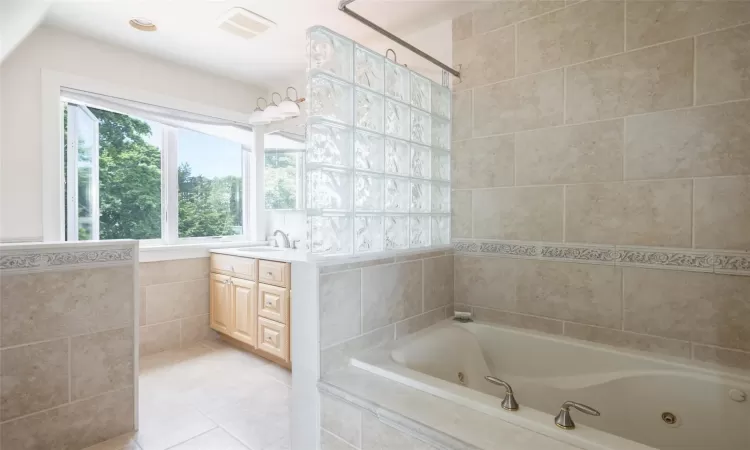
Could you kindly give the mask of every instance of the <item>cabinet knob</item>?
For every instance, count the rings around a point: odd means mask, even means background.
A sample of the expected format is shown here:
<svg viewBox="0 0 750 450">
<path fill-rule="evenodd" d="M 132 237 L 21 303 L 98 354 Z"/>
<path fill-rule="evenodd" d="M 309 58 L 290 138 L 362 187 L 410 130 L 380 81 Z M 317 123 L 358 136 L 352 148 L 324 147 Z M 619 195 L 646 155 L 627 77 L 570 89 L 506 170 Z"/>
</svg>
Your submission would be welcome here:
<svg viewBox="0 0 750 450">
<path fill-rule="evenodd" d="M 270 271 L 269 270 L 266 274 L 269 276 L 271 276 L 274 274 Z"/>
</svg>

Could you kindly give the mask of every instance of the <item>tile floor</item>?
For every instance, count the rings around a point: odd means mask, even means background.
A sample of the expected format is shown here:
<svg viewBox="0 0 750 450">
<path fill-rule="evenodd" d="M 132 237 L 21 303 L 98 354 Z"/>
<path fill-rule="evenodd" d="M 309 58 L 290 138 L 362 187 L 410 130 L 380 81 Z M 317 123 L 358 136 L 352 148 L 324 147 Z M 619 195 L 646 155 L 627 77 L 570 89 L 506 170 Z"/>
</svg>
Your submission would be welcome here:
<svg viewBox="0 0 750 450">
<path fill-rule="evenodd" d="M 290 450 L 289 425 L 289 408 L 291 385 L 291 372 L 256 356 L 239 350 L 218 341 L 199 344 L 191 348 L 151 355 L 140 359 L 140 430 L 136 433 L 119 437 L 85 450 Z"/>
</svg>

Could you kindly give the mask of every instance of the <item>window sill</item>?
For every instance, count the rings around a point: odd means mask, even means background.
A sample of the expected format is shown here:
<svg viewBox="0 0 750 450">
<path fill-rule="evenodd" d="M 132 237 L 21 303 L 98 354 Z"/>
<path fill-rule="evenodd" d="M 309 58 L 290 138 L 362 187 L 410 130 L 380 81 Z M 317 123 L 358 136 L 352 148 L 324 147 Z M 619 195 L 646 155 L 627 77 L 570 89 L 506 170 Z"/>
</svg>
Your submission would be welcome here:
<svg viewBox="0 0 750 450">
<path fill-rule="evenodd" d="M 139 250 L 139 262 L 151 262 L 173 260 L 209 257 L 209 250 L 215 248 L 227 248 L 242 247 L 256 245 L 267 245 L 266 241 L 229 241 L 227 242 L 207 242 L 191 244 L 157 245 L 141 246 Z"/>
</svg>

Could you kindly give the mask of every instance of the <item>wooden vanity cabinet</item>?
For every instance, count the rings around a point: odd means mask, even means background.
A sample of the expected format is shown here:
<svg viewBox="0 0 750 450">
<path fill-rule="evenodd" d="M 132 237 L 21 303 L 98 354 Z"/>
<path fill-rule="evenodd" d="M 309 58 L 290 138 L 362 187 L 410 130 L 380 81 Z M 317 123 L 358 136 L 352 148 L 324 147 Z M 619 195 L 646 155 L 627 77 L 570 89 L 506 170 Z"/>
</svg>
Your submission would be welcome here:
<svg viewBox="0 0 750 450">
<path fill-rule="evenodd" d="M 291 366 L 290 353 L 290 304 L 291 268 L 289 263 L 256 259 L 222 254 L 211 254 L 210 297 L 210 326 L 226 338 L 241 343 L 243 347 L 287 367 Z"/>
</svg>

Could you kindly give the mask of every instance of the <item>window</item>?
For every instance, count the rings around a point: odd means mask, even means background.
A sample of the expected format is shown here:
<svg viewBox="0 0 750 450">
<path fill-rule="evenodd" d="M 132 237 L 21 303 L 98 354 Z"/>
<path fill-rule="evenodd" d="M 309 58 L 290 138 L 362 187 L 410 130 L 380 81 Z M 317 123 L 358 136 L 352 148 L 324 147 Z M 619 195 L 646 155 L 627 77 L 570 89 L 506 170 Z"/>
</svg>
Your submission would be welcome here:
<svg viewBox="0 0 750 450">
<path fill-rule="evenodd" d="M 289 210 L 302 209 L 303 189 L 304 136 L 298 136 L 286 133 L 286 135 L 270 134 L 265 136 L 264 175 L 265 197 L 265 208 L 271 210 Z"/>
<path fill-rule="evenodd" d="M 242 143 L 218 136 L 197 131 L 201 126 L 181 127 L 179 121 L 157 121 L 70 101 L 64 101 L 64 133 L 66 220 L 66 240 L 136 239 L 161 243 L 193 242 L 208 239 L 244 239 L 246 227 L 244 221 L 245 184 L 244 179 L 245 152 Z"/>
</svg>

